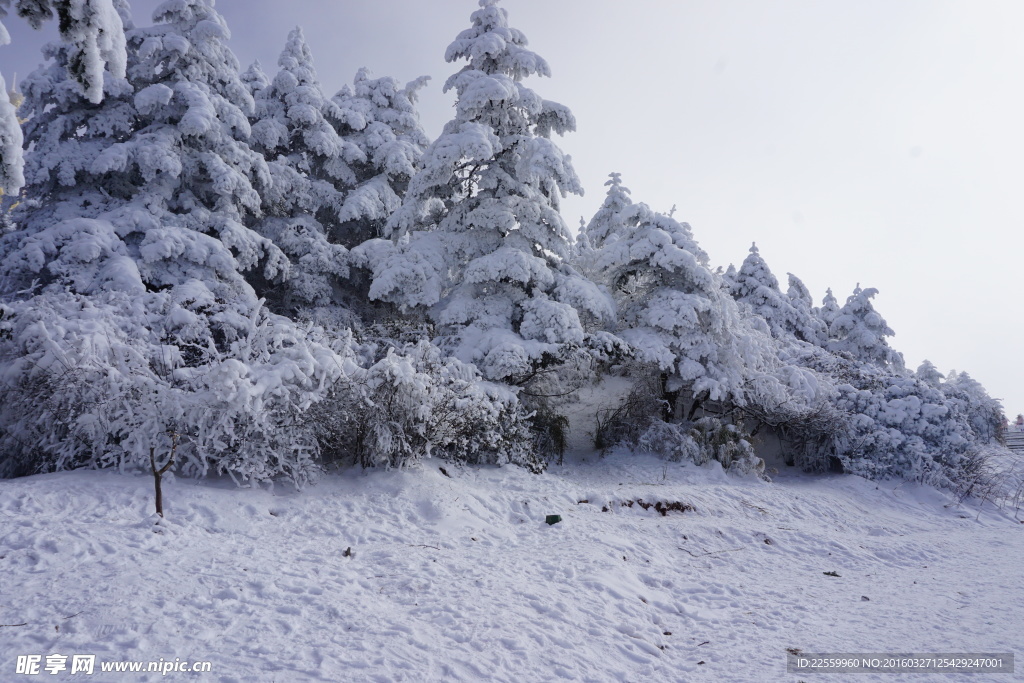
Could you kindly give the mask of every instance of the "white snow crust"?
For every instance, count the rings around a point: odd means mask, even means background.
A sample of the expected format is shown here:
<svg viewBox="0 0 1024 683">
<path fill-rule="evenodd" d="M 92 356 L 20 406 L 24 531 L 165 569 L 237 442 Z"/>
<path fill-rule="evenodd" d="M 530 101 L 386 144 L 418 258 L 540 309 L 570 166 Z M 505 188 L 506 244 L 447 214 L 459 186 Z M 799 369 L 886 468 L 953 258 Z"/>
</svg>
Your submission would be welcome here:
<svg viewBox="0 0 1024 683">
<path fill-rule="evenodd" d="M 179 680 L 241 681 L 762 681 L 798 679 L 785 671 L 787 647 L 807 652 L 1007 652 L 1024 650 L 1018 619 L 1024 607 L 1018 572 L 1024 560 L 1024 525 L 990 505 L 958 506 L 945 493 L 919 485 L 871 482 L 855 476 L 778 475 L 772 483 L 724 474 L 718 465 L 675 464 L 643 455 L 614 453 L 602 459 L 590 454 L 536 476 L 516 467 L 460 469 L 449 465 L 445 477 L 434 460 L 411 470 L 345 471 L 303 491 L 240 489 L 230 482 L 172 479 L 165 484 L 166 520 L 152 516 L 152 478 L 146 473 L 83 470 L 0 481 L 0 566 L 3 582 L 0 622 L 0 632 L 0 670 L 8 681 L 18 654 L 93 653 L 102 661 L 174 659 L 212 661 L 210 675 L 175 674 Z M 680 502 L 695 509 L 665 515 L 624 502 Z M 948 682 L 958 677 L 927 673 L 912 680 Z M 159 674 L 131 674 L 131 681 L 172 680 Z M 861 674 L 856 681 L 892 681 L 894 676 Z M 818 675 L 814 681 L 845 680 L 840 675 Z M 548 514 L 561 515 L 561 524 L 545 525 Z M 67 672 L 46 679 L 73 679 Z"/>
</svg>

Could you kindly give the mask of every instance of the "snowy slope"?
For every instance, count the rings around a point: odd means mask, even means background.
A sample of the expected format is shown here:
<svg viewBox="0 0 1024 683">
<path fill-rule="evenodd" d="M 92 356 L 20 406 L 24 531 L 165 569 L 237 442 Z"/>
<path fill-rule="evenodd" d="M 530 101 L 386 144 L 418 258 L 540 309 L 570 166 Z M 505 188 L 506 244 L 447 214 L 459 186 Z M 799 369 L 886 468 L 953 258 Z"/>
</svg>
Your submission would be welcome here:
<svg viewBox="0 0 1024 683">
<path fill-rule="evenodd" d="M 439 470 L 437 461 L 409 471 L 339 472 L 306 491 L 239 490 L 228 482 L 171 481 L 165 485 L 167 520 L 154 523 L 150 476 L 83 470 L 0 482 L 0 680 L 455 681 L 737 681 L 800 680 L 786 671 L 786 650 L 856 652 L 1024 652 L 1024 590 L 1018 581 L 1024 561 L 1024 525 L 994 507 L 960 507 L 933 489 L 840 476 L 780 476 L 772 483 L 727 476 L 718 467 L 671 464 L 645 456 L 620 454 L 575 461 L 537 477 L 515 467 Z M 97 661 L 211 661 L 212 674 L 106 673 L 15 676 L 16 655 L 97 654 Z M 665 514 L 622 505 L 631 499 L 693 507 Z M 930 675 L 912 680 L 1011 680 L 1013 676 Z M 891 675 L 858 675 L 856 681 L 900 679 Z M 802 678 L 823 682 L 844 677 L 815 674 Z M 561 524 L 545 525 L 547 514 L 561 514 Z"/>
</svg>

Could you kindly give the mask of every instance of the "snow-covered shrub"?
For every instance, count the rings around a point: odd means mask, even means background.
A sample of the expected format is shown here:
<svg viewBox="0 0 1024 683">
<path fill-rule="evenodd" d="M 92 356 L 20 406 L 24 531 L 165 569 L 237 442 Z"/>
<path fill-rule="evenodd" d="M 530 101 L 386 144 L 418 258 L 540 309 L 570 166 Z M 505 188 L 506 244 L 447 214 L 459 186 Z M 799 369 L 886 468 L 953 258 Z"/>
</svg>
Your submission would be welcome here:
<svg viewBox="0 0 1024 683">
<path fill-rule="evenodd" d="M 630 392 L 619 405 L 599 412 L 596 416 L 597 426 L 594 436 L 594 446 L 602 450 L 622 444 L 634 445 L 640 442 L 641 437 L 653 422 L 663 422 L 663 418 L 668 417 L 669 405 L 661 397 L 662 387 L 658 373 L 635 367 L 626 370 L 634 383 Z"/>
<path fill-rule="evenodd" d="M 174 310 L 161 294 L 134 298 L 115 292 L 106 295 L 44 294 L 6 306 L 0 345 L 0 420 L 0 475 L 7 476 L 80 467 L 147 466 L 151 448 L 159 455 L 168 453 L 172 440 L 177 443 L 176 471 L 188 477 L 226 473 L 242 482 L 261 482 L 282 477 L 302 486 L 317 475 L 318 442 L 301 415 L 344 375 L 344 357 L 295 333 L 294 329 L 262 310 L 254 311 L 243 332 L 231 342 L 232 353 L 210 352 L 201 362 L 185 363 L 181 344 L 166 343 L 144 323 Z"/>
<path fill-rule="evenodd" d="M 692 424 L 689 433 L 700 451 L 708 457 L 721 463 L 724 468 L 742 473 L 763 473 L 765 463 L 756 457 L 748 435 L 740 426 L 707 416 L 700 418 Z"/>
<path fill-rule="evenodd" d="M 848 354 L 818 350 L 802 356 L 801 361 L 833 384 L 835 392 L 830 402 L 841 418 L 834 423 L 831 437 L 818 440 L 821 454 L 833 455 L 841 461 L 844 471 L 872 478 L 898 477 L 956 489 L 971 467 L 972 447 L 980 442 L 961 406 L 947 398 L 942 389 L 910 373 L 852 357 Z"/>
<path fill-rule="evenodd" d="M 719 462 L 724 469 L 743 474 L 753 473 L 763 477 L 765 463 L 755 455 L 749 435 L 740 426 L 712 417 L 703 417 L 693 422 L 673 423 L 657 419 L 652 421 L 640 435 L 636 443 L 640 450 L 655 453 L 674 461 L 688 460 L 700 465 L 713 461 Z"/>
<path fill-rule="evenodd" d="M 1019 512 L 1024 506 L 1024 459 L 1001 445 L 977 446 L 971 458 L 971 467 L 958 488 L 957 492 L 961 501 L 969 497 L 982 502 L 988 501 L 1004 509 L 1012 509 L 1019 520 Z"/>
<path fill-rule="evenodd" d="M 847 430 L 847 415 L 835 406 L 836 391 L 831 377 L 815 369 L 813 360 L 823 357 L 833 358 L 828 352 L 812 344 L 791 338 L 787 343 L 778 347 L 778 356 L 771 359 L 770 366 L 758 373 L 753 373 L 748 381 L 745 393 L 746 401 L 734 411 L 753 434 L 769 433 L 777 437 L 782 450 L 781 454 L 787 465 L 795 465 L 807 471 L 823 471 L 835 465 L 830 459 L 835 435 Z"/>
<path fill-rule="evenodd" d="M 442 354 L 436 346 L 425 340 L 398 348 L 388 348 L 380 359 L 353 375 L 350 383 L 339 386 L 331 399 L 315 409 L 313 418 L 321 444 L 330 449 L 329 457 L 340 464 L 351 462 L 367 467 L 402 467 L 430 457 L 466 464 L 517 464 L 537 470 L 544 467 L 531 445 L 529 418 L 511 388 L 482 379 L 474 367 Z"/>
<path fill-rule="evenodd" d="M 711 454 L 699 446 L 687 427 L 683 424 L 667 422 L 659 418 L 649 422 L 646 428 L 639 434 L 635 445 L 641 451 L 655 454 L 672 461 L 691 461 L 699 465 L 710 461 Z"/>
<path fill-rule="evenodd" d="M 810 472 L 822 472 L 837 468 L 834 458 L 836 437 L 840 434 L 848 433 L 850 429 L 850 415 L 836 407 L 832 399 L 822 398 L 813 403 L 791 402 L 768 404 L 753 402 L 744 409 L 744 413 L 753 420 L 758 432 L 764 430 L 778 437 L 785 463 Z"/>
<path fill-rule="evenodd" d="M 568 444 L 568 436 L 570 424 L 568 417 L 557 413 L 555 409 L 547 405 L 540 405 L 531 412 L 529 419 L 532 438 L 531 450 L 539 463 L 545 463 L 551 460 L 556 460 L 558 464 L 562 464 L 562 460 Z"/>
<path fill-rule="evenodd" d="M 691 461 L 699 465 L 715 460 L 733 471 L 763 473 L 764 463 L 754 455 L 751 437 L 744 428 L 732 422 L 743 415 L 736 410 L 720 417 L 705 415 L 693 420 L 673 420 L 668 403 L 660 397 L 662 380 L 657 372 L 649 366 L 639 365 L 628 369 L 636 379 L 633 389 L 618 406 L 604 411 L 597 416 L 597 428 L 595 432 L 595 445 L 601 449 L 617 446 L 633 447 L 643 452 L 654 453 L 673 461 Z"/>
<path fill-rule="evenodd" d="M 776 320 L 778 338 L 789 330 L 788 342 L 779 346 L 772 366 L 748 385 L 747 402 L 741 409 L 761 428 L 767 428 L 779 437 L 786 461 L 816 472 L 840 466 L 845 471 L 873 478 L 900 477 L 958 489 L 970 478 L 978 448 L 997 436 L 1002 411 L 969 377 L 963 392 L 958 390 L 955 379 L 942 383 L 942 376 L 929 362 L 915 375 L 904 369 L 902 356 L 890 347 L 886 339 L 894 334 L 870 303 L 876 291 L 857 289 L 841 309 L 829 291 L 820 310 L 809 309 L 814 316 L 830 323 L 830 340 L 824 343 L 808 334 L 801 335 L 785 323 L 789 316 L 776 316 L 779 306 L 763 306 L 758 312 Z M 753 251 L 745 266 L 749 304 L 778 298 L 774 281 L 760 257 Z M 808 295 L 799 281 L 791 277 L 790 306 L 806 319 Z M 742 274 L 733 273 L 731 288 L 740 293 Z"/>
</svg>

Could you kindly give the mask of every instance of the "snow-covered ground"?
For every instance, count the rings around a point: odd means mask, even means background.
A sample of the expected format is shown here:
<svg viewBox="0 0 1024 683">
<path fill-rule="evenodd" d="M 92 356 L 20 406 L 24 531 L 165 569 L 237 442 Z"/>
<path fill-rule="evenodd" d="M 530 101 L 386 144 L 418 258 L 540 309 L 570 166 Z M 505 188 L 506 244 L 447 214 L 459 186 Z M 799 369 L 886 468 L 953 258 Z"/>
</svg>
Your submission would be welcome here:
<svg viewBox="0 0 1024 683">
<path fill-rule="evenodd" d="M 172 480 L 165 484 L 166 521 L 152 516 L 152 480 L 147 474 L 77 471 L 0 482 L 0 680 L 189 681 L 690 681 L 850 680 L 850 676 L 786 673 L 787 648 L 808 652 L 1024 652 L 1023 526 L 1009 510 L 961 505 L 935 489 L 842 476 L 777 475 L 772 483 L 728 476 L 716 465 L 697 467 L 625 453 L 577 459 L 538 477 L 515 467 L 460 469 L 430 460 L 413 470 L 336 472 L 308 490 L 242 490 L 227 482 Z M 18 655 L 97 655 L 95 674 L 16 675 Z M 100 662 L 210 661 L 212 673 L 101 673 Z M 1013 675 L 930 675 L 913 676 L 912 680 L 1011 680 Z M 664 514 L 624 502 L 639 500 L 685 506 Z M 908 676 L 864 674 L 854 680 L 900 680 Z M 563 517 L 555 526 L 544 523 L 551 513 Z"/>
</svg>

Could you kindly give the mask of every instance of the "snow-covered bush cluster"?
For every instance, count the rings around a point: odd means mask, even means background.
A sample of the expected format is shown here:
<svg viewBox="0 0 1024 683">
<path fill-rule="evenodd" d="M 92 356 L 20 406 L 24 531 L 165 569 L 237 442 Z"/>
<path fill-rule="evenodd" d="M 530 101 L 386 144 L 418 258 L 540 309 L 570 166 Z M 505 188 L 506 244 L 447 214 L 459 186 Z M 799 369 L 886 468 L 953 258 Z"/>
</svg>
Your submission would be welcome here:
<svg viewBox="0 0 1024 683">
<path fill-rule="evenodd" d="M 606 329 L 628 343 L 631 361 L 605 370 L 634 377 L 636 390 L 621 404 L 599 418 L 598 438 L 602 447 L 620 441 L 675 457 L 719 460 L 724 466 L 760 470 L 764 463 L 755 463 L 750 444 L 772 437 L 785 461 L 810 470 L 841 469 L 870 477 L 905 477 L 944 486 L 961 487 L 982 449 L 1001 437 L 1002 408 L 978 383 L 963 373 L 944 378 L 927 360 L 916 373 L 905 368 L 902 356 L 887 343 L 893 332 L 870 303 L 877 290 L 856 288 L 841 308 L 829 290 L 821 307 L 815 307 L 806 286 L 792 273 L 785 293 L 755 245 L 738 270 L 712 271 L 689 226 L 632 201 L 618 174 L 612 173 L 605 202 L 579 236 L 576 260 L 584 272 L 610 296 L 618 315 L 615 325 Z"/>
<path fill-rule="evenodd" d="M 5 192 L 0 237 L 0 476 L 68 468 L 139 465 L 174 450 L 176 472 L 194 476 L 225 472 L 241 481 L 310 480 L 328 464 L 398 467 L 428 456 L 464 463 L 515 463 L 537 470 L 566 447 L 566 406 L 581 387 L 613 376 L 632 385 L 628 398 L 598 411 L 598 447 L 626 443 L 670 457 L 762 473 L 757 447 L 774 437 L 785 461 L 813 470 L 834 467 L 873 477 L 902 476 L 951 487 L 960 483 L 980 449 L 1000 437 L 1001 407 L 965 372 L 944 377 L 928 362 L 913 373 L 887 341 L 893 332 L 871 304 L 876 290 L 857 288 L 842 307 L 830 291 L 819 307 L 797 276 L 783 289 L 755 246 L 739 268 L 714 269 L 689 226 L 635 201 L 614 172 L 602 207 L 575 237 L 558 211 L 562 196 L 583 191 L 570 160 L 552 138 L 575 130 L 572 112 L 532 91 L 526 80 L 551 73 L 495 0 L 483 0 L 445 55 L 463 66 L 443 84 L 456 95 L 455 116 L 432 142 L 420 126 L 415 104 L 425 76 L 406 85 L 362 71 L 334 97 L 326 95 L 300 28 L 290 32 L 276 69 L 241 68 L 228 46 L 229 30 L 210 0 L 170 0 L 156 9 L 153 26 L 136 26 L 125 0 L 18 1 L 12 4 L 35 26 L 57 10 L 63 41 L 46 48 L 47 63 L 25 80 L 20 108 L 0 92 L 0 188 Z M 1 19 L 13 0 L 0 0 Z"/>
<path fill-rule="evenodd" d="M 343 382 L 336 383 L 330 396 L 309 411 L 324 460 L 334 464 L 393 467 L 431 456 L 459 463 L 476 464 L 489 463 L 496 464 L 513 463 L 537 470 L 543 469 L 544 463 L 530 446 L 529 416 L 525 413 L 511 387 L 483 380 L 475 367 L 443 354 L 437 346 L 425 339 L 398 347 L 388 346 L 378 360 L 367 367 L 359 367 Z"/>
</svg>

